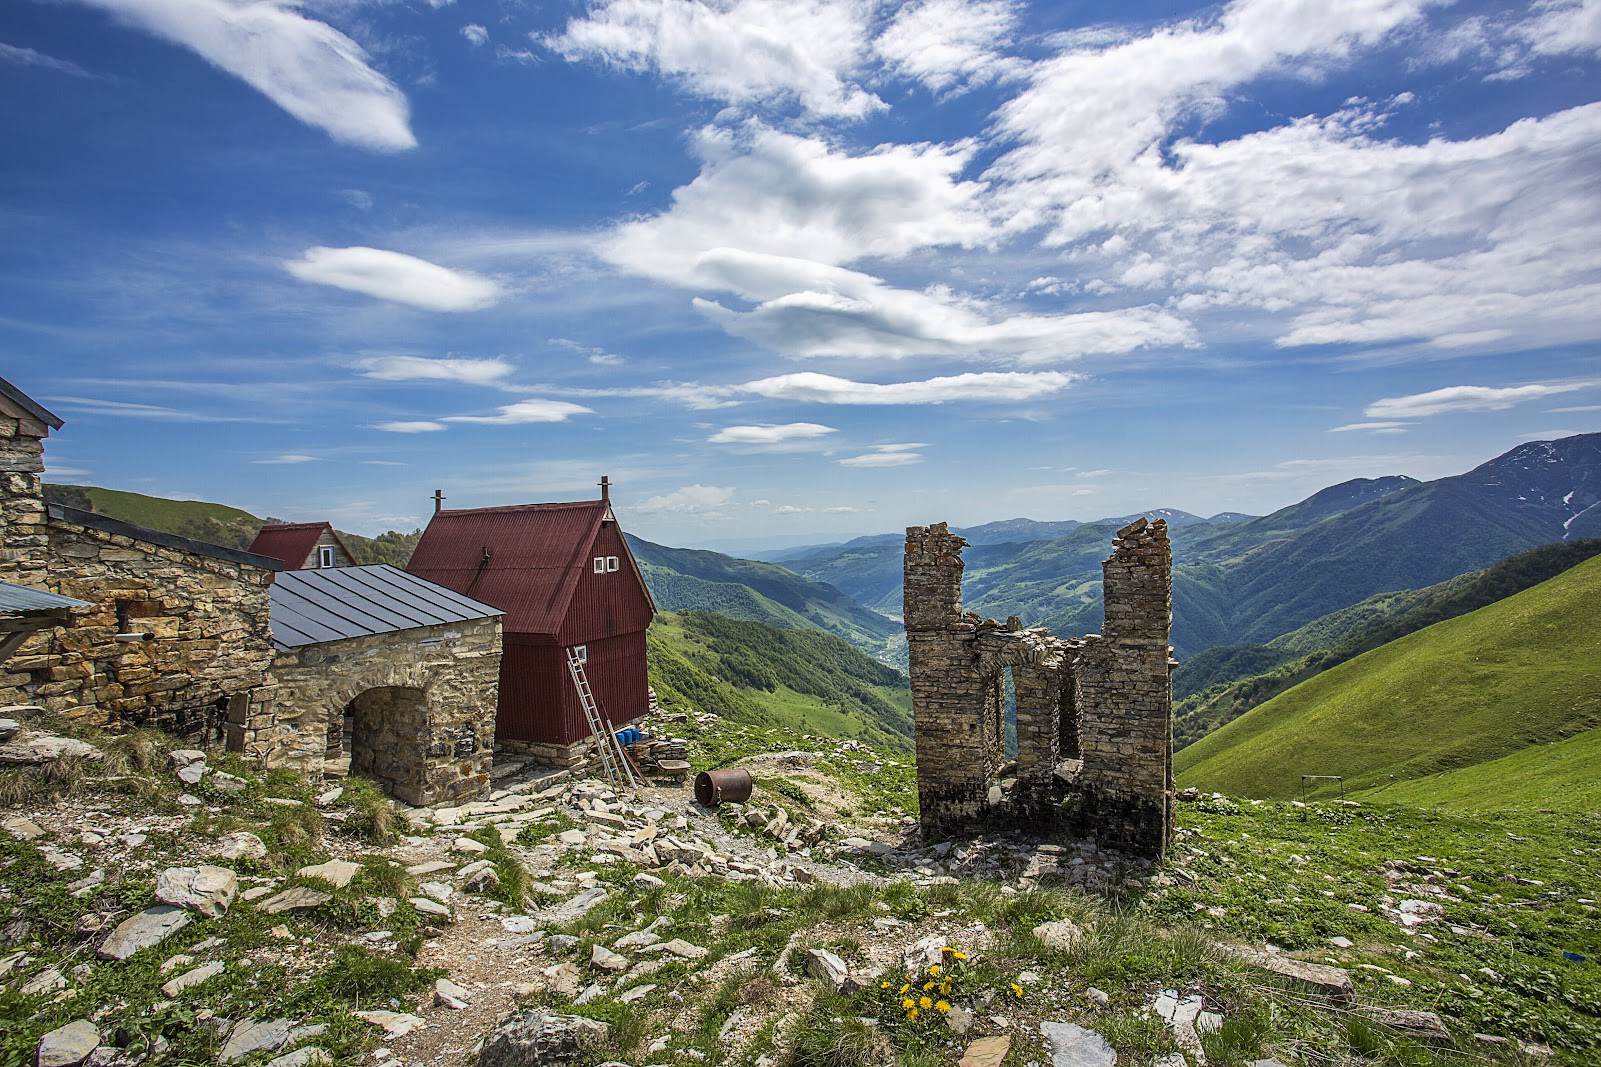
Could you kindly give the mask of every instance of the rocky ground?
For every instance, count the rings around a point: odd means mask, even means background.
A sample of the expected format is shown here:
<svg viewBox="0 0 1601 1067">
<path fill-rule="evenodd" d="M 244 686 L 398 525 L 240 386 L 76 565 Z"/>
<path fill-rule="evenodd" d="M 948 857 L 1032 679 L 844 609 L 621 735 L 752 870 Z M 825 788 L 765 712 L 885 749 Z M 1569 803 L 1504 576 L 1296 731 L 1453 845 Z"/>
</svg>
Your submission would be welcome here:
<svg viewBox="0 0 1601 1067">
<path fill-rule="evenodd" d="M 0 789 L 0 1006 L 7 1021 L 0 1062 L 59 1067 L 216 1062 L 301 1067 L 317 1062 L 496 1067 L 543 1063 L 818 1065 L 921 1064 L 1007 1065 L 1433 1063 L 1580 1061 L 1515 1035 L 1469 1034 L 1429 1010 L 1394 968 L 1374 996 L 1371 972 L 1330 966 L 1326 952 L 1281 952 L 1265 938 L 1222 937 L 1232 903 L 1153 922 L 1136 900 L 1186 899 L 1218 853 L 1193 831 L 1159 872 L 1095 850 L 1005 837 L 967 842 L 924 843 L 894 798 L 865 796 L 830 770 L 847 760 L 869 781 L 886 758 L 823 739 L 738 734 L 758 786 L 749 804 L 702 809 L 687 786 L 657 783 L 635 791 L 504 762 L 486 801 L 427 811 L 394 806 L 362 781 L 314 784 L 144 733 L 76 749 L 35 721 L 5 743 L 55 754 L 7 772 Z M 1445 914 L 1425 871 L 1396 866 L 1389 906 L 1397 930 L 1425 928 Z"/>
</svg>

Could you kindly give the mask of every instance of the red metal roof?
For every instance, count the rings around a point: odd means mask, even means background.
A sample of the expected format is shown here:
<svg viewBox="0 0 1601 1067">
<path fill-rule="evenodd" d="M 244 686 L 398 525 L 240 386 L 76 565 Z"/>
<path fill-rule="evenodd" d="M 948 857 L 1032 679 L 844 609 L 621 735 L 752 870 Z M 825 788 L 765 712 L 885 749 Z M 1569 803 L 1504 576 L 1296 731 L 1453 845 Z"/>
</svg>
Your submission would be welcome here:
<svg viewBox="0 0 1601 1067">
<path fill-rule="evenodd" d="M 288 569 L 302 569 L 325 531 L 330 534 L 354 564 L 355 559 L 327 521 L 312 523 L 265 524 L 247 551 L 283 561 Z"/>
<path fill-rule="evenodd" d="M 603 521 L 612 516 L 606 500 L 436 511 L 407 565 L 407 571 L 504 611 L 504 632 L 555 636 L 561 629 L 581 577 L 591 568 L 591 551 Z M 653 608 L 635 562 L 627 559 L 646 607 L 646 619 Z"/>
</svg>

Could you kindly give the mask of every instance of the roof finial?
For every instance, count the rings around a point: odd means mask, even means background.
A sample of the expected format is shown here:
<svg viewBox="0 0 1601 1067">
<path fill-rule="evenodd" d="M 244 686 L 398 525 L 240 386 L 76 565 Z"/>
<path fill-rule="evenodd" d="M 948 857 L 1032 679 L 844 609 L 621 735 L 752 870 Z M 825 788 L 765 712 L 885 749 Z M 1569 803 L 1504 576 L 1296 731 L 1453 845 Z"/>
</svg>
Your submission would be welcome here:
<svg viewBox="0 0 1601 1067">
<path fill-rule="evenodd" d="M 603 475 L 599 484 L 601 491 L 601 498 L 602 502 L 609 502 L 609 476 Z"/>
<path fill-rule="evenodd" d="M 434 502 L 434 511 L 437 515 L 442 509 L 445 498 L 441 489 L 436 489 L 433 496 Z"/>
</svg>

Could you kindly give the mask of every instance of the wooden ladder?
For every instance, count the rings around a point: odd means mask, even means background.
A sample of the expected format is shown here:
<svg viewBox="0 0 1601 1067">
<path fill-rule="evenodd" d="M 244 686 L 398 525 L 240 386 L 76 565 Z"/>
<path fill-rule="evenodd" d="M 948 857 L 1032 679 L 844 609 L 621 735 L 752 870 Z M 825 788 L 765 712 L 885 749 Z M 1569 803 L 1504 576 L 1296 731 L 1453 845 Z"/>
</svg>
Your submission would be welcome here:
<svg viewBox="0 0 1601 1067">
<path fill-rule="evenodd" d="M 619 790 L 626 788 L 638 789 L 640 784 L 614 730 L 598 704 L 588 679 L 584 661 L 575 646 L 566 649 L 568 666 L 608 781 Z"/>
</svg>

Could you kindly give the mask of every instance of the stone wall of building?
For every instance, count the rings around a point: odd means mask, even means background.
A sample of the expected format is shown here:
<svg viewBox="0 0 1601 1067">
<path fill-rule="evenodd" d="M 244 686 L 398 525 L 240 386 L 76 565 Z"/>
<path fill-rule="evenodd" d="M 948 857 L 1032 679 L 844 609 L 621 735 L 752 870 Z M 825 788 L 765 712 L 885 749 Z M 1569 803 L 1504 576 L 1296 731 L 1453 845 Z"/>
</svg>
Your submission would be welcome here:
<svg viewBox="0 0 1601 1067">
<path fill-rule="evenodd" d="M 309 645 L 279 653 L 271 668 L 277 687 L 269 702 L 229 728 L 229 746 L 270 762 L 320 774 L 333 732 L 342 731 L 346 708 L 354 703 L 350 772 L 375 778 L 399 798 L 420 806 L 487 794 L 494 741 L 501 648 L 500 619 L 496 617 Z"/>
<path fill-rule="evenodd" d="M 49 431 L 49 426 L 0 396 L 0 580 L 37 589 L 46 589 L 44 560 L 46 509 L 42 493 L 43 441 Z"/>
<path fill-rule="evenodd" d="M 943 524 L 908 528 L 905 561 L 905 604 L 922 824 L 928 832 L 943 836 L 1008 826 L 1094 838 L 1107 846 L 1146 856 L 1161 856 L 1171 835 L 1171 555 L 1164 522 L 1140 520 L 1119 531 L 1104 567 L 1105 633 L 1062 641 L 1037 628 L 1025 630 L 1016 616 L 1002 623 L 961 610 L 962 540 Z M 1017 715 L 1016 765 L 1008 765 L 1001 744 L 998 697 L 1006 671 L 1012 673 Z"/>
</svg>

